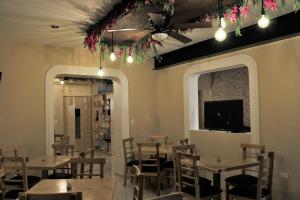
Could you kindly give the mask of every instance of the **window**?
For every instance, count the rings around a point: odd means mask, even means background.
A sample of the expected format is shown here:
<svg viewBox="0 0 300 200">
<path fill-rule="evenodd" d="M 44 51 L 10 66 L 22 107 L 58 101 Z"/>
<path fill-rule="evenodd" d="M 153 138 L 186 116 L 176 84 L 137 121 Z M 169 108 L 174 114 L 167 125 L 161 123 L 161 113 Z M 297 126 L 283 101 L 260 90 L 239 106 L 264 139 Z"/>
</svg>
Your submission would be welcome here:
<svg viewBox="0 0 300 200">
<path fill-rule="evenodd" d="M 75 139 L 80 139 L 81 137 L 81 125 L 80 123 L 81 121 L 80 116 L 81 118 L 80 113 L 80 109 L 77 109 L 76 107 L 75 112 Z"/>
</svg>

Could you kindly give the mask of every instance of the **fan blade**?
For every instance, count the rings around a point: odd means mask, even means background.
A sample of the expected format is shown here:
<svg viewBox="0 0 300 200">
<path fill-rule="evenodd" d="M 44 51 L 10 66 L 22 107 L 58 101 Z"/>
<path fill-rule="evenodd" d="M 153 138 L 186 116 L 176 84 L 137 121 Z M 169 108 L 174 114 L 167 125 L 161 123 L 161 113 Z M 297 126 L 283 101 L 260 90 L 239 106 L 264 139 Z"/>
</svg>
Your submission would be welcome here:
<svg viewBox="0 0 300 200">
<path fill-rule="evenodd" d="M 212 27 L 212 23 L 210 22 L 193 22 L 195 23 L 191 23 L 177 24 L 172 26 L 172 28 L 176 29 L 177 30 L 191 29 L 194 28 L 210 28 Z"/>
<path fill-rule="evenodd" d="M 162 14 L 158 13 L 148 13 L 149 16 L 153 23 L 156 25 L 162 26 L 165 22 L 164 16 Z"/>
<path fill-rule="evenodd" d="M 110 29 L 105 31 L 108 32 L 117 32 L 130 31 L 140 30 L 142 29 L 132 28 L 125 28 L 123 29 Z"/>
<path fill-rule="evenodd" d="M 186 44 L 192 41 L 191 39 L 177 32 L 173 31 L 169 31 L 168 34 L 169 36 L 185 44 Z"/>
</svg>

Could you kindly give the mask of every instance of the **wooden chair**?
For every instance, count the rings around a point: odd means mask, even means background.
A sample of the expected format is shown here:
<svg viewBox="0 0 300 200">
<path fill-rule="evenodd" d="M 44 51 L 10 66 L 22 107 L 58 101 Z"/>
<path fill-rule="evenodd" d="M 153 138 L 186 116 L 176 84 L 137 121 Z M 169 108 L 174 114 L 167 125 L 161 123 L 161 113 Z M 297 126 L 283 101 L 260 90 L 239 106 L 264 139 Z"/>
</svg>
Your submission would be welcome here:
<svg viewBox="0 0 300 200">
<path fill-rule="evenodd" d="M 82 200 L 82 192 L 75 192 L 71 193 L 67 192 L 69 193 L 61 193 L 45 194 L 41 194 L 21 193 L 19 196 L 19 200 Z"/>
<path fill-rule="evenodd" d="M 183 198 L 183 194 L 181 193 L 172 193 L 170 194 L 161 196 L 148 199 L 146 200 L 182 200 Z"/>
<path fill-rule="evenodd" d="M 20 157 L 12 156 L 14 157 L 1 157 L 0 160 L 0 168 L 4 169 L 4 173 L 2 177 L 2 185 L 3 195 L 4 199 L 17 199 L 19 194 L 19 192 L 26 192 L 28 189 L 27 171 L 26 167 L 26 163 L 24 158 Z M 22 179 L 12 179 L 9 177 L 15 177 L 15 175 L 22 177 Z"/>
<path fill-rule="evenodd" d="M 242 185 L 234 187 L 228 191 L 228 196 L 230 200 L 236 199 L 237 200 L 263 200 L 261 199 L 271 200 L 272 198 L 272 184 L 273 176 L 274 156 L 274 152 L 269 152 L 266 160 L 264 156 L 265 155 L 260 155 L 259 158 L 260 163 L 258 173 L 258 180 L 257 185 Z"/>
<path fill-rule="evenodd" d="M 225 179 L 226 187 L 226 193 L 227 195 L 229 190 L 231 186 L 247 185 L 256 185 L 258 181 L 258 178 L 249 174 L 257 173 L 257 170 L 253 169 L 255 168 L 250 168 L 248 169 L 243 169 L 241 174 L 229 177 Z M 242 152 L 242 157 L 244 160 L 249 159 L 253 159 L 257 160 L 259 155 L 264 154 L 265 152 L 265 146 L 261 145 L 249 144 L 241 144 Z M 228 196 L 226 196 L 226 199 L 228 200 Z"/>
<path fill-rule="evenodd" d="M 91 149 L 88 149 L 79 153 L 79 157 L 82 158 L 94 158 L 95 154 L 95 149 L 93 148 L 89 148 Z M 85 169 L 85 164 L 81 164 L 80 169 L 81 170 L 80 173 L 82 173 L 86 172 Z M 93 172 L 93 163 L 92 163 L 90 164 L 89 165 L 89 170 L 87 171 L 92 172 Z M 81 175 L 80 178 L 83 178 L 83 175 Z"/>
<path fill-rule="evenodd" d="M 123 140 L 123 145 L 124 159 L 125 163 L 124 164 L 124 187 L 126 186 L 128 174 L 133 170 L 133 165 L 139 165 L 139 161 L 135 159 L 135 155 L 133 151 L 134 145 L 133 147 L 134 138 L 132 137 L 124 139 Z M 129 174 L 133 177 L 135 175 L 133 174 Z"/>
<path fill-rule="evenodd" d="M 54 153 L 55 156 L 63 156 L 61 155 L 70 156 L 74 156 L 75 149 L 75 145 L 65 144 L 53 144 L 52 146 Z M 71 169 L 71 167 L 67 165 L 62 168 L 57 170 L 53 170 L 53 174 L 48 175 L 48 179 L 68 179 L 72 178 Z M 60 170 L 60 172 L 56 172 L 59 170 Z"/>
<path fill-rule="evenodd" d="M 4 176 L 5 178 L 5 173 L 4 168 L 0 168 L 0 200 L 3 200 L 4 198 L 4 184 L 2 180 Z"/>
<path fill-rule="evenodd" d="M 157 142 L 161 143 L 162 141 L 166 146 L 168 143 L 168 136 L 154 135 L 150 136 L 151 143 L 152 142 Z"/>
<path fill-rule="evenodd" d="M 64 135 L 60 134 L 55 134 L 54 137 L 54 143 L 57 144 L 69 144 L 69 136 Z"/>
<path fill-rule="evenodd" d="M 163 163 L 165 162 L 160 158 L 159 148 L 161 143 L 138 143 L 138 150 L 139 166 L 139 170 L 140 168 L 142 174 L 146 177 L 156 177 L 157 183 L 156 182 L 157 192 L 157 196 L 160 196 L 160 187 L 161 179 L 165 174 L 164 167 Z M 152 153 L 144 151 L 142 149 L 146 147 L 154 147 L 156 150 L 155 155 Z"/>
<path fill-rule="evenodd" d="M 13 147 L 13 148 L 2 150 L 0 148 L 0 158 L 1 156 L 8 157 L 19 157 L 21 148 L 19 147 Z M 29 188 L 33 187 L 34 185 L 38 183 L 41 179 L 39 176 L 27 175 L 28 187 Z M 16 176 L 10 178 L 13 180 L 22 180 L 23 178 L 20 174 L 16 174 Z M 25 158 L 25 162 L 28 162 L 27 157 Z M 16 182 L 15 184 L 19 184 L 20 186 L 20 182 Z M 11 184 L 13 184 L 12 182 Z"/>
<path fill-rule="evenodd" d="M 216 199 L 221 200 L 221 195 L 222 191 L 221 189 L 207 184 L 200 181 L 199 179 L 197 163 L 200 159 L 200 155 L 186 154 L 188 153 L 177 152 L 176 154 L 177 158 L 176 159 L 178 171 L 179 188 L 179 192 L 180 191 L 190 196 L 195 198 L 197 200 L 207 200 Z"/>
<path fill-rule="evenodd" d="M 189 139 L 187 138 L 183 138 L 185 139 L 180 140 L 180 144 L 183 145 L 189 145 Z"/>
<path fill-rule="evenodd" d="M 71 162 L 72 168 L 72 172 L 73 178 L 77 178 L 79 176 L 80 178 L 84 178 L 84 176 L 88 176 L 88 178 L 92 178 L 94 176 L 98 176 L 101 178 L 105 177 L 104 176 L 104 166 L 106 162 L 104 158 L 72 158 L 70 162 Z M 86 165 L 99 165 L 99 173 L 94 173 L 93 171 L 93 167 L 90 167 L 88 171 L 85 171 L 84 166 Z M 80 170 L 78 170 L 78 166 L 80 166 Z"/>
<path fill-rule="evenodd" d="M 133 167 L 135 171 L 135 180 L 134 185 L 133 200 L 142 200 L 143 198 L 143 188 L 144 180 L 144 176 L 141 172 L 138 166 L 134 165 L 133 166 Z"/>
</svg>

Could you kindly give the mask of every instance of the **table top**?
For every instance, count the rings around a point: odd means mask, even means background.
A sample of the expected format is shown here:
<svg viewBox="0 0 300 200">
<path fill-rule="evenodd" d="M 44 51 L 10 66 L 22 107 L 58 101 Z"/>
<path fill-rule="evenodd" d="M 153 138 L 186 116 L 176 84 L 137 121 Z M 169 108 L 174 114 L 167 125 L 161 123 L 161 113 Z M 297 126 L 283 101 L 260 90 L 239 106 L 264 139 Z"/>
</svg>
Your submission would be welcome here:
<svg viewBox="0 0 300 200">
<path fill-rule="evenodd" d="M 199 159 L 201 160 L 197 162 L 197 166 L 201 169 L 210 171 L 216 173 L 235 170 L 240 169 L 242 169 L 259 165 L 259 161 L 247 159 L 248 160 L 238 159 L 229 159 L 225 158 L 209 157 L 204 156 Z"/>
<path fill-rule="evenodd" d="M 159 148 L 159 153 L 162 154 L 170 154 L 168 155 L 172 154 L 172 149 L 173 145 L 169 144 L 170 145 L 161 145 Z M 142 147 L 141 151 L 146 154 L 152 154 L 156 152 L 156 147 L 154 146 L 146 146 Z M 138 147 L 134 147 L 133 150 L 134 153 L 138 153 Z"/>
<path fill-rule="evenodd" d="M 116 181 L 115 177 L 106 177 L 102 179 L 97 177 L 90 179 L 46 179 L 42 180 L 37 184 L 26 192 L 29 193 L 37 194 L 52 193 L 76 192 L 83 192 L 83 200 L 112 200 Z M 72 189 L 67 191 L 67 182 L 71 183 Z"/>
<path fill-rule="evenodd" d="M 66 164 L 71 161 L 72 156 L 56 156 L 52 155 L 54 156 L 45 156 L 33 158 L 29 158 L 29 160 L 26 164 L 26 165 L 28 169 L 45 170 L 52 170 L 65 165 Z"/>
</svg>

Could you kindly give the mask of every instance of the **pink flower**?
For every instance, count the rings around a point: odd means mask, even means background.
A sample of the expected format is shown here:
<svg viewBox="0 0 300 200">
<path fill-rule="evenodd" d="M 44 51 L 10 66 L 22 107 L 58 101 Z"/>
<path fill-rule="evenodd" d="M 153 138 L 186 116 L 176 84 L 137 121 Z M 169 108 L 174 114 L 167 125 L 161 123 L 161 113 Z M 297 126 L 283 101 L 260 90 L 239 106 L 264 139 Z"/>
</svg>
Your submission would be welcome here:
<svg viewBox="0 0 300 200">
<path fill-rule="evenodd" d="M 207 15 L 205 19 L 205 22 L 211 22 L 213 20 L 213 16 L 209 15 Z"/>
<path fill-rule="evenodd" d="M 247 17 L 249 13 L 250 7 L 247 5 L 245 6 L 241 8 L 240 7 L 240 12 L 242 17 Z"/>
<path fill-rule="evenodd" d="M 229 16 L 228 12 L 224 12 L 223 16 L 225 20 L 227 20 Z"/>
<path fill-rule="evenodd" d="M 238 19 L 238 15 L 239 9 L 237 5 L 234 5 L 232 10 L 230 18 L 231 22 L 235 24 L 236 23 Z"/>
<path fill-rule="evenodd" d="M 169 0 L 170 5 L 171 4 L 175 4 L 175 0 Z"/>
<path fill-rule="evenodd" d="M 264 6 L 265 8 L 270 10 L 274 12 L 275 11 L 277 11 L 278 7 L 278 5 L 276 1 L 277 0 L 264 0 Z"/>
</svg>

